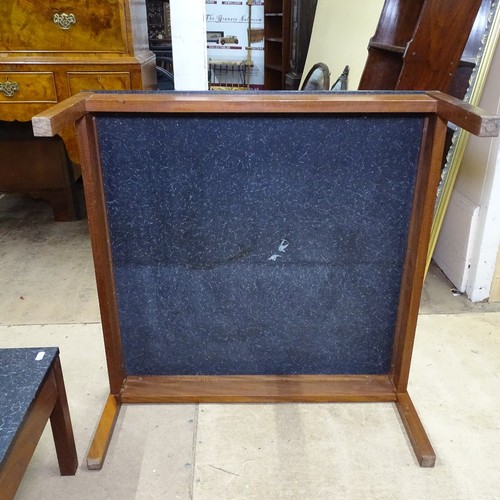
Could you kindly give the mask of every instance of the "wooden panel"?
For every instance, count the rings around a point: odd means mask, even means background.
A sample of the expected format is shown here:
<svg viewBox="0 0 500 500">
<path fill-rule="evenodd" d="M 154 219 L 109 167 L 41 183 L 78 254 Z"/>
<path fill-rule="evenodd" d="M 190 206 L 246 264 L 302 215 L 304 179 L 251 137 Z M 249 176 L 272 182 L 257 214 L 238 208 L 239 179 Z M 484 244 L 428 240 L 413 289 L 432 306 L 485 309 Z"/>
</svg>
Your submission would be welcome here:
<svg viewBox="0 0 500 500">
<path fill-rule="evenodd" d="M 373 42 L 389 46 L 399 46 L 404 48 L 413 35 L 414 26 L 417 24 L 423 4 L 426 0 L 403 0 L 401 1 L 386 1 L 382 10 L 377 28 L 373 38 L 371 42 Z"/>
<path fill-rule="evenodd" d="M 369 43 L 367 61 L 360 80 L 359 89 L 396 89 L 403 62 L 403 55 L 407 45 L 411 38 L 425 0 L 386 0 L 379 19 L 376 31 Z"/>
<path fill-rule="evenodd" d="M 458 2 L 451 0 L 386 0 L 381 14 L 376 32 L 369 44 L 369 53 L 358 89 L 363 90 L 436 90 L 447 91 L 450 85 L 467 41 L 482 0 L 470 0 Z M 400 73 L 397 64 L 398 57 L 400 61 Z"/>
<path fill-rule="evenodd" d="M 18 90 L 14 90 L 12 97 L 0 91 L 0 103 L 25 103 L 40 102 L 53 103 L 57 102 L 56 91 L 53 72 L 14 72 L 2 71 L 0 74 L 0 84 L 7 86 L 17 85 Z"/>
<path fill-rule="evenodd" d="M 129 376 L 125 381 L 121 397 L 122 403 L 154 403 L 233 402 L 314 402 L 395 401 L 394 387 L 387 376 L 316 376 L 307 376 L 157 376 L 141 377 Z"/>
<path fill-rule="evenodd" d="M 2 123 L 0 129 L 3 136 L 0 142 L 0 190 L 6 192 L 26 192 L 42 190 L 63 190 L 68 184 L 69 171 L 65 155 L 64 146 L 60 138 L 45 139 L 33 138 L 29 133 L 29 124 L 22 124 L 16 123 L 6 125 Z"/>
<path fill-rule="evenodd" d="M 438 2 L 426 2 L 421 15 L 421 20 L 417 25 L 412 39 L 408 45 L 405 57 L 405 63 L 396 89 L 423 89 L 447 91 L 464 49 L 482 0 L 471 0 L 467 2 L 457 2 L 453 0 L 442 0 Z"/>
<path fill-rule="evenodd" d="M 67 72 L 68 85 L 71 95 L 75 95 L 82 91 L 95 90 L 131 90 L 130 74 L 127 72 Z"/>
<path fill-rule="evenodd" d="M 401 55 L 395 52 L 389 51 L 380 48 L 370 47 L 366 67 L 369 67 L 369 71 L 364 71 L 359 85 L 359 89 L 392 89 L 396 88 L 403 63 Z"/>
<path fill-rule="evenodd" d="M 108 0 L 104 2 L 83 2 L 75 0 L 57 0 L 49 2 L 45 0 L 1 0 L 0 5 L 0 51 L 13 52 L 127 52 L 127 46 L 123 0 Z M 54 20 L 54 16 L 74 15 L 75 22 L 70 24 L 67 29 L 62 29 Z"/>
</svg>

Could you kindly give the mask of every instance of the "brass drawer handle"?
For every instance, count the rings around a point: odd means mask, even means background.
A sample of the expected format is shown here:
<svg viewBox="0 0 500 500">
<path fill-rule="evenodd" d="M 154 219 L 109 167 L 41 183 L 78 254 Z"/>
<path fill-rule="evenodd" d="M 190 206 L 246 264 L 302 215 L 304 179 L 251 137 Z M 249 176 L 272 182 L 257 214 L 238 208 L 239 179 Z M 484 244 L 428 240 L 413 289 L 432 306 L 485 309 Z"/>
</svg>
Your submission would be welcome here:
<svg viewBox="0 0 500 500">
<path fill-rule="evenodd" d="M 64 13 L 60 14 L 56 13 L 53 18 L 54 23 L 56 23 L 60 28 L 65 30 L 69 29 L 72 25 L 76 23 L 76 18 L 73 13 L 68 14 Z"/>
<path fill-rule="evenodd" d="M 19 91 L 20 88 L 17 82 L 10 82 L 7 77 L 5 84 L 0 82 L 0 92 L 6 97 L 10 97 L 14 96 L 15 93 Z"/>
</svg>

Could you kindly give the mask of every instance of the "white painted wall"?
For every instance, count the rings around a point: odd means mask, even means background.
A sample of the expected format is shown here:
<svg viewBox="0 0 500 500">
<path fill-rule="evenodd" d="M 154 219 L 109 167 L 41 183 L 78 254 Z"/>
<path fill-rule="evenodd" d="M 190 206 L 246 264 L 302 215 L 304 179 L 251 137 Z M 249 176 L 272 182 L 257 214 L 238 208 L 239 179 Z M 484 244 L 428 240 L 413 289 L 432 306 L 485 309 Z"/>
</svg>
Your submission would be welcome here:
<svg viewBox="0 0 500 500">
<path fill-rule="evenodd" d="M 467 144 L 453 194 L 469 200 L 470 204 L 479 208 L 476 235 L 469 234 L 457 223 L 459 207 L 454 203 L 450 203 L 440 236 L 438 245 L 447 247 L 450 234 L 452 233 L 456 241 L 458 233 L 463 240 L 460 246 L 471 248 L 470 267 L 463 272 L 468 274 L 452 280 L 455 286 L 459 286 L 461 280 L 465 279 L 465 290 L 469 298 L 474 302 L 488 299 L 494 277 L 496 261 L 500 243 L 500 138 L 480 138 L 471 135 Z M 500 51 L 496 49 L 479 106 L 492 113 L 500 114 Z M 461 264 L 457 259 L 455 265 L 459 268 Z"/>
<path fill-rule="evenodd" d="M 381 12 L 384 0 L 351 0 L 347 1 L 329 0 L 318 0 L 313 29 L 304 71 L 304 77 L 315 63 L 322 62 L 328 64 L 331 74 L 332 85 L 348 64 L 350 69 L 348 90 L 357 90 L 358 86 L 368 53 L 367 47 L 370 39 L 374 34 Z"/>
<path fill-rule="evenodd" d="M 170 5 L 172 40 L 173 59 L 175 80 L 175 90 L 208 90 L 207 44 L 206 39 L 206 25 L 205 0 L 170 0 Z"/>
<path fill-rule="evenodd" d="M 435 262 L 460 292 L 465 292 L 471 264 L 473 249 L 479 218 L 479 207 L 463 195 L 460 191 L 454 190 L 451 196 L 448 209 L 444 219 L 440 235 L 434 251 L 433 257 Z"/>
</svg>

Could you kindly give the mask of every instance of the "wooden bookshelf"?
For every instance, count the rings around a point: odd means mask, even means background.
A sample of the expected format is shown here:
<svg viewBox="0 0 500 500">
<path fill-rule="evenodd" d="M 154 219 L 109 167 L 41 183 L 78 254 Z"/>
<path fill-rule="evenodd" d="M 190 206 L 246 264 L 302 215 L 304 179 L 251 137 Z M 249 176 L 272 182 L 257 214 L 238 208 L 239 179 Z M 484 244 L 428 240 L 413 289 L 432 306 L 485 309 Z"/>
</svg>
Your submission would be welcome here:
<svg viewBox="0 0 500 500">
<path fill-rule="evenodd" d="M 291 0 L 267 0 L 264 4 L 264 14 L 265 18 L 264 22 L 265 44 L 264 71 L 264 82 L 266 90 L 277 90 L 285 88 L 285 77 L 289 66 L 290 44 L 290 36 L 291 4 Z"/>
<path fill-rule="evenodd" d="M 386 0 L 379 21 L 376 31 L 369 43 L 368 56 L 359 86 L 359 90 L 435 90 L 448 91 L 455 72 L 459 66 L 462 55 L 480 7 L 484 0 L 465 0 L 458 2 L 451 0 Z"/>
</svg>

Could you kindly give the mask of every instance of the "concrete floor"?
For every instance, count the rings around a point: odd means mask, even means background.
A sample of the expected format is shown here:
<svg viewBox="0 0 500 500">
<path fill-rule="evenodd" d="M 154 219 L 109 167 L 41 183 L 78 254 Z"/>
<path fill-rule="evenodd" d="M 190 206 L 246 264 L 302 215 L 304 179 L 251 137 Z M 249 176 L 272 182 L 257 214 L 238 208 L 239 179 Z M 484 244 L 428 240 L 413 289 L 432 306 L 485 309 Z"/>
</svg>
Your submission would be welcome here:
<svg viewBox="0 0 500 500">
<path fill-rule="evenodd" d="M 200 500 L 229 499 L 446 499 L 500 500 L 500 304 L 472 304 L 463 297 L 450 294 L 451 286 L 437 268 L 432 268 L 426 281 L 418 327 L 409 390 L 438 456 L 435 469 L 419 469 L 393 404 L 167 405 L 126 405 L 121 411 L 103 470 L 89 472 L 85 466 L 85 455 L 107 394 L 107 380 L 100 322 L 86 221 L 54 224 L 47 204 L 11 195 L 0 198 L 0 347 L 59 345 L 80 463 L 76 476 L 60 478 L 49 426 L 44 432 L 17 495 L 16 499 L 191 499 Z"/>
</svg>

